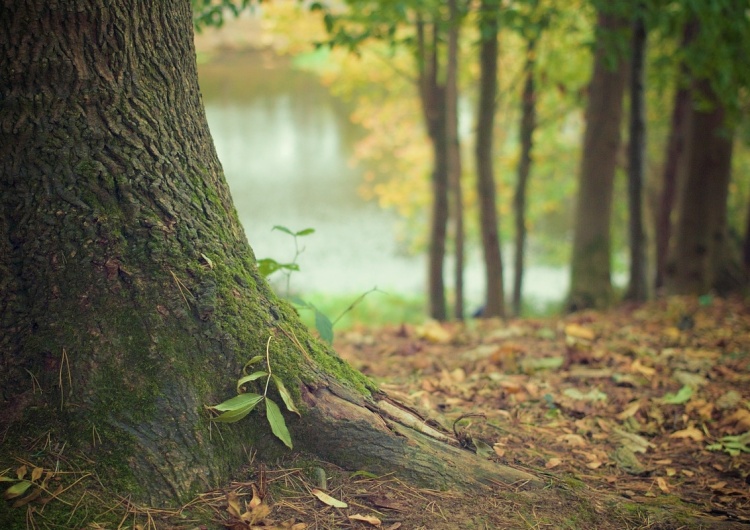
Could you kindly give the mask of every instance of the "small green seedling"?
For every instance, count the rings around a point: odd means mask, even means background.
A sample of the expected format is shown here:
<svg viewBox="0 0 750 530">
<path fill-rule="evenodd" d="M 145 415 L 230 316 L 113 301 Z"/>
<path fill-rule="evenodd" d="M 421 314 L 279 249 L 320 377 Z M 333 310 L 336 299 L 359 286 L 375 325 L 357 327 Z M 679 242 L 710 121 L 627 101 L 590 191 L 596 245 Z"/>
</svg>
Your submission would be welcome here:
<svg viewBox="0 0 750 530">
<path fill-rule="evenodd" d="M 279 225 L 275 225 L 271 230 L 277 230 L 292 236 L 294 243 L 295 253 L 291 262 L 287 263 L 281 263 L 271 258 L 264 258 L 257 261 L 259 271 L 265 279 L 277 271 L 282 271 L 286 277 L 286 296 L 289 297 L 290 291 L 290 280 L 292 273 L 300 270 L 297 261 L 299 257 L 304 251 L 304 247 L 300 248 L 298 239 L 312 234 L 316 231 L 312 228 L 308 228 L 294 232 L 286 227 Z"/>
<path fill-rule="evenodd" d="M 282 380 L 271 372 L 270 351 L 271 335 L 267 341 L 265 357 L 261 355 L 256 356 L 249 360 L 243 368 L 243 376 L 237 382 L 237 389 L 238 395 L 217 405 L 206 407 L 221 414 L 212 418 L 214 422 L 233 423 L 242 419 L 255 409 L 258 404 L 264 401 L 266 412 L 266 417 L 274 435 L 288 447 L 293 448 L 291 437 L 280 409 L 278 405 L 268 397 L 268 389 L 271 382 L 273 382 L 288 411 L 301 415 L 295 405 L 290 393 L 284 385 Z M 265 378 L 265 383 L 262 394 L 244 391 L 244 385 Z M 252 371 L 254 365 L 265 360 L 267 371 L 259 370 Z"/>
<path fill-rule="evenodd" d="M 352 310 L 370 293 L 379 290 L 374 288 L 361 295 L 353 302 L 333 321 L 313 304 L 295 296 L 290 296 L 290 280 L 292 273 L 300 271 L 297 260 L 304 251 L 304 247 L 300 248 L 298 239 L 312 234 L 316 231 L 312 228 L 295 231 L 280 225 L 275 225 L 272 230 L 278 230 L 292 237 L 294 241 L 295 253 L 291 262 L 287 263 L 281 263 L 271 258 L 265 258 L 258 260 L 259 271 L 264 278 L 268 277 L 278 271 L 282 271 L 286 277 L 286 297 L 299 308 L 313 311 L 315 327 L 322 340 L 329 344 L 333 343 L 334 334 L 333 327 L 342 317 Z M 248 399 L 246 406 L 252 406 Z"/>
</svg>

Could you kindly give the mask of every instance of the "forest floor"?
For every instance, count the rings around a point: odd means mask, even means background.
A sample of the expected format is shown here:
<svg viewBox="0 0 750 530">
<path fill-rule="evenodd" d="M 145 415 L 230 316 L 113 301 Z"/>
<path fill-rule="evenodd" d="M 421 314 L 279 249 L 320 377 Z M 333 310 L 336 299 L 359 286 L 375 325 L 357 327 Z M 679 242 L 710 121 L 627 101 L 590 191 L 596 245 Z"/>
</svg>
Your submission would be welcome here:
<svg viewBox="0 0 750 530">
<path fill-rule="evenodd" d="M 624 306 L 608 312 L 582 312 L 555 319 L 483 320 L 446 324 L 403 325 L 372 329 L 361 327 L 340 333 L 334 345 L 341 356 L 377 381 L 389 395 L 421 413 L 427 421 L 439 423 L 481 457 L 537 474 L 547 486 L 542 490 L 500 482 L 484 490 L 467 493 L 418 489 L 392 476 L 376 477 L 363 472 L 348 472 L 303 456 L 271 467 L 251 466 L 246 480 L 203 495 L 179 511 L 147 510 L 124 501 L 110 510 L 123 514 L 118 528 L 202 530 L 208 528 L 239 530 L 387 529 L 392 530 L 513 529 L 648 529 L 750 528 L 750 307 L 742 302 L 707 298 L 673 298 L 638 306 Z"/>
<path fill-rule="evenodd" d="M 214 498 L 218 512 L 232 530 L 259 528 L 324 529 L 334 528 L 406 530 L 536 528 L 607 529 L 750 528 L 750 307 L 743 303 L 706 297 L 669 299 L 638 306 L 624 306 L 608 312 L 583 312 L 556 319 L 487 320 L 458 324 L 401 325 L 375 329 L 357 328 L 341 333 L 334 344 L 340 355 L 375 380 L 394 398 L 421 412 L 427 420 L 438 422 L 486 458 L 537 473 L 549 483 L 543 492 L 527 491 L 522 484 L 499 484 L 489 491 L 466 494 L 415 489 L 392 476 L 373 477 L 361 472 L 352 474 L 320 463 L 300 462 L 255 474 L 251 483 L 234 485 L 234 508 L 227 509 L 226 491 Z M 263 521 L 269 526 L 248 525 L 254 509 Z M 319 482 L 326 473 L 325 496 Z M 272 492 L 262 504 L 260 493 Z"/>
</svg>

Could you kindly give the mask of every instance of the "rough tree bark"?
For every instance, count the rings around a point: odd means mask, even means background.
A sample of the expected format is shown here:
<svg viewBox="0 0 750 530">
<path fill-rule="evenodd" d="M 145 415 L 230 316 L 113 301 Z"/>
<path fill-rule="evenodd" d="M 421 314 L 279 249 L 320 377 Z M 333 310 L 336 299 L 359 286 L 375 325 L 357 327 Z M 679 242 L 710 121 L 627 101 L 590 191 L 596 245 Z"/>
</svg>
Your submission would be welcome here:
<svg viewBox="0 0 750 530">
<path fill-rule="evenodd" d="M 519 132 L 521 147 L 520 158 L 518 168 L 516 190 L 514 198 L 515 228 L 514 274 L 512 303 L 513 313 L 517 316 L 521 315 L 522 301 L 522 294 L 526 239 L 526 196 L 532 161 L 533 135 L 536 125 L 536 93 L 534 75 L 536 46 L 537 36 L 528 38 L 527 47 L 527 56 L 524 68 L 525 81 L 522 97 L 522 112 Z"/>
<path fill-rule="evenodd" d="M 493 144 L 497 86 L 497 70 L 499 14 L 500 4 L 499 0 L 482 0 L 480 5 L 479 22 L 482 39 L 480 45 L 480 79 L 477 118 L 475 152 L 477 171 L 477 192 L 479 204 L 481 238 L 485 267 L 486 297 L 482 315 L 486 317 L 502 317 L 505 313 L 502 257 L 499 236 L 499 222 L 497 213 L 496 190 L 493 157 Z"/>
<path fill-rule="evenodd" d="M 260 413 L 215 432 L 204 407 L 230 397 L 245 360 L 263 352 L 270 335 L 272 368 L 292 392 L 303 413 L 301 419 L 286 418 L 296 444 L 341 465 L 402 474 L 421 483 L 440 487 L 532 478 L 525 474 L 480 461 L 437 433 L 430 437 L 400 425 L 409 412 L 397 407 L 326 347 L 312 338 L 287 304 L 277 299 L 261 277 L 235 211 L 208 130 L 198 88 L 188 0 L 134 1 L 72 0 L 62 3 L 33 0 L 0 6 L 0 397 L 0 435 L 5 459 L 26 452 L 38 437 L 55 441 L 46 448 L 65 446 L 65 461 L 84 453 L 82 464 L 98 472 L 111 491 L 157 506 L 188 500 L 196 492 L 221 485 L 244 461 L 250 448 L 261 457 L 273 457 L 285 449 L 271 435 Z"/>
<path fill-rule="evenodd" d="M 646 138 L 645 99 L 645 57 L 647 34 L 643 12 L 645 7 L 641 3 L 635 8 L 636 14 L 633 23 L 631 51 L 630 78 L 630 109 L 628 159 L 628 190 L 630 273 L 625 299 L 633 301 L 645 301 L 648 296 L 648 289 L 645 230 L 643 224 L 643 183 L 645 172 Z"/>
<path fill-rule="evenodd" d="M 611 244 L 610 231 L 613 185 L 620 139 L 620 128 L 622 117 L 622 102 L 627 72 L 626 61 L 613 49 L 607 49 L 607 40 L 611 40 L 613 32 L 620 31 L 626 26 L 626 21 L 611 14 L 600 12 L 598 16 L 596 48 L 593 73 L 589 88 L 589 97 L 585 115 L 586 122 L 574 227 L 574 237 L 571 273 L 571 288 L 568 301 L 568 310 L 577 310 L 592 307 L 603 307 L 611 302 L 612 295 L 610 251 Z M 614 55 L 616 62 L 614 68 L 607 62 L 607 57 Z"/>
</svg>

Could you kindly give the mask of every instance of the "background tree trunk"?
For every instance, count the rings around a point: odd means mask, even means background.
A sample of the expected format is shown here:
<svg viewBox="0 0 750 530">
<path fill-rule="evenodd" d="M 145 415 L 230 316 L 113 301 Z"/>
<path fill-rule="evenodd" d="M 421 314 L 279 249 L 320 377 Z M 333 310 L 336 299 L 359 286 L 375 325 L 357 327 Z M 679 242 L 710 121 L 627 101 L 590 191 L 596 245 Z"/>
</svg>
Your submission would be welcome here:
<svg viewBox="0 0 750 530">
<path fill-rule="evenodd" d="M 668 292 L 674 294 L 705 294 L 725 280 L 722 275 L 730 270 L 726 220 L 727 214 L 727 196 L 730 177 L 733 137 L 725 119 L 725 111 L 713 95 L 707 81 L 694 82 L 692 104 L 689 115 L 684 163 L 680 164 L 681 170 L 677 211 L 678 217 L 675 229 L 675 239 L 666 272 L 665 283 Z M 713 107 L 703 111 L 707 101 Z"/>
<path fill-rule="evenodd" d="M 460 26 L 462 17 L 458 10 L 455 0 L 448 0 L 449 18 L 448 42 L 447 51 L 445 103 L 446 111 L 446 127 L 448 154 L 449 179 L 453 203 L 452 214 L 454 226 L 454 289 L 455 293 L 454 316 L 456 320 L 463 320 L 464 316 L 464 217 L 462 184 L 461 180 L 462 174 L 461 151 L 460 147 L 458 109 L 458 66 Z"/>
<path fill-rule="evenodd" d="M 630 109 L 628 165 L 628 177 L 630 256 L 630 276 L 625 298 L 634 301 L 645 301 L 648 296 L 648 288 L 645 233 L 643 223 L 643 198 L 642 193 L 645 170 L 646 141 L 645 96 L 644 78 L 645 74 L 645 59 L 647 32 L 643 15 L 644 8 L 642 4 L 638 4 L 633 25 L 630 73 Z"/>
<path fill-rule="evenodd" d="M 493 158 L 493 144 L 497 86 L 498 20 L 500 5 L 499 0 L 482 0 L 480 7 L 479 22 L 482 39 L 480 45 L 480 79 L 475 152 L 477 168 L 477 192 L 479 204 L 482 244 L 485 266 L 486 292 L 485 306 L 482 313 L 484 317 L 505 316 L 504 300 L 503 270 L 496 199 L 496 191 Z"/>
<path fill-rule="evenodd" d="M 262 458 L 276 458 L 284 449 L 258 411 L 236 424 L 213 427 L 204 407 L 230 397 L 245 360 L 264 352 L 269 337 L 272 369 L 293 393 L 304 417 L 286 419 L 298 448 L 317 451 L 335 463 L 401 474 L 437 488 L 533 476 L 478 461 L 444 435 L 441 443 L 402 427 L 388 400 L 328 348 L 311 337 L 291 307 L 277 299 L 261 277 L 241 227 L 210 138 L 197 84 L 190 5 L 188 1 L 126 2 L 105 5 L 102 0 L 72 0 L 63 4 L 29 0 L 0 10 L 0 321 L 0 428 L 5 458 L 25 455 L 41 437 L 65 449 L 65 462 L 84 454 L 80 465 L 97 472 L 111 493 L 156 506 L 187 501 L 194 493 L 222 485 L 246 460 L 251 447 Z M 53 468 L 59 455 L 47 454 Z"/>
<path fill-rule="evenodd" d="M 449 215 L 449 165 L 446 128 L 447 122 L 445 104 L 445 85 L 438 82 L 439 61 L 438 56 L 438 29 L 436 24 L 429 25 L 431 30 L 431 40 L 429 44 L 425 29 L 426 25 L 420 17 L 417 22 L 417 60 L 419 64 L 419 93 L 428 134 L 431 141 L 433 153 L 432 188 L 433 195 L 428 264 L 428 287 L 429 313 L 432 318 L 443 321 L 447 318 L 444 278 L 444 265 L 446 249 L 447 226 Z"/>
<path fill-rule="evenodd" d="M 690 109 L 690 92 L 686 85 L 688 76 L 687 69 L 684 64 L 680 66 L 681 75 L 677 82 L 668 140 L 666 150 L 663 174 L 663 180 L 656 220 L 656 268 L 654 285 L 656 290 L 663 287 L 672 229 L 672 214 L 677 191 L 679 164 L 683 157 L 684 146 L 687 129 L 688 114 Z M 686 24 L 683 34 L 682 48 L 686 48 L 694 38 L 697 27 L 694 21 Z"/>
<path fill-rule="evenodd" d="M 520 126 L 520 137 L 521 149 L 517 175 L 517 184 L 514 199 L 515 221 L 515 228 L 514 275 L 512 305 L 514 315 L 520 316 L 522 308 L 522 295 L 526 234 L 526 195 L 532 160 L 533 136 L 536 126 L 536 92 L 534 80 L 536 37 L 530 37 L 527 43 L 527 55 L 524 70 L 525 81 L 522 97 L 522 112 Z"/>
<path fill-rule="evenodd" d="M 606 49 L 611 32 L 623 30 L 625 20 L 600 11 L 598 18 L 596 51 L 585 116 L 586 122 L 574 228 L 574 237 L 571 273 L 571 289 L 568 302 L 568 310 L 577 310 L 590 307 L 603 307 L 611 302 L 612 294 L 610 254 L 610 224 L 613 184 L 620 141 L 620 128 L 622 117 L 622 104 L 627 68 L 626 61 L 613 49 Z M 617 61 L 613 68 L 607 60 L 613 53 Z"/>
</svg>

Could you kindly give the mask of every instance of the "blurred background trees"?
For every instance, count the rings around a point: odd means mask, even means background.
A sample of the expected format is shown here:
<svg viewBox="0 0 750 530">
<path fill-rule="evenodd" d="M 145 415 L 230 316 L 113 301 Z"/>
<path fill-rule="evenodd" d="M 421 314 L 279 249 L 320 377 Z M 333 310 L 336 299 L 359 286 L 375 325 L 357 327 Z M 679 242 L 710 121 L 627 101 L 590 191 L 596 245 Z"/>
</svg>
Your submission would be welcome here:
<svg viewBox="0 0 750 530">
<path fill-rule="evenodd" d="M 747 282 L 749 173 L 747 105 L 750 73 L 744 65 L 750 50 L 750 15 L 742 0 L 720 0 L 699 5 L 685 0 L 610 1 L 494 0 L 351 0 L 334 4 L 273 1 L 254 6 L 254 17 L 264 21 L 264 31 L 275 36 L 275 53 L 292 54 L 296 65 L 314 72 L 335 96 L 346 102 L 348 115 L 360 129 L 351 152 L 361 170 L 360 195 L 398 213 L 400 249 L 427 255 L 426 312 L 435 319 L 459 318 L 478 306 L 485 317 L 506 315 L 506 293 L 511 293 L 507 314 L 524 312 L 524 292 L 535 287 L 533 276 L 524 276 L 524 269 L 549 265 L 570 271 L 568 279 L 549 286 L 569 309 L 603 307 L 625 297 L 637 301 L 660 293 L 691 294 L 743 292 Z M 481 297 L 463 284 L 480 275 Z"/>
</svg>

